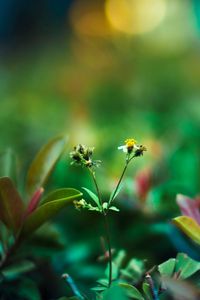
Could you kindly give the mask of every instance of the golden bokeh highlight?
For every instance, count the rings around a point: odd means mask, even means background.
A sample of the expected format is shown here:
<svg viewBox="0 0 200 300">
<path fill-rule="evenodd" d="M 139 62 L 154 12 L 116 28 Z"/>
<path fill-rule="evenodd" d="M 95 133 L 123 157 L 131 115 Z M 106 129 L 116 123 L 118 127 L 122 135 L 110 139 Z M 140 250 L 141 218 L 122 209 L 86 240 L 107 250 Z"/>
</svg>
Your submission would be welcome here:
<svg viewBox="0 0 200 300">
<path fill-rule="evenodd" d="M 131 34 L 140 34 L 145 33 L 151 31 L 157 27 L 161 23 L 165 17 L 167 8 L 166 0 L 107 0 L 105 3 L 105 12 L 108 19 L 110 23 L 115 29 L 124 33 Z"/>
<path fill-rule="evenodd" d="M 85 0 L 87 1 L 77 0 L 72 6 L 70 12 L 70 22 L 73 29 L 78 35 L 84 37 L 84 36 L 93 37 L 104 37 L 111 34 L 112 29 L 105 14 L 104 7 L 103 3 L 100 1 L 95 1 Z"/>
</svg>

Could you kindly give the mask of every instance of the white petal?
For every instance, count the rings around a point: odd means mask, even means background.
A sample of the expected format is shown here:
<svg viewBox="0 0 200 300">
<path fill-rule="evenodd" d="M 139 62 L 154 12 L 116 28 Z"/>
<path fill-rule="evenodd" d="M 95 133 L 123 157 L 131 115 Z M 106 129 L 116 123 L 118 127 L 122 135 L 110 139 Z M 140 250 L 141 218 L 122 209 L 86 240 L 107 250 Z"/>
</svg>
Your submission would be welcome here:
<svg viewBox="0 0 200 300">
<path fill-rule="evenodd" d="M 119 150 L 124 149 L 125 146 L 123 145 L 124 146 L 119 146 L 118 148 Z"/>
</svg>

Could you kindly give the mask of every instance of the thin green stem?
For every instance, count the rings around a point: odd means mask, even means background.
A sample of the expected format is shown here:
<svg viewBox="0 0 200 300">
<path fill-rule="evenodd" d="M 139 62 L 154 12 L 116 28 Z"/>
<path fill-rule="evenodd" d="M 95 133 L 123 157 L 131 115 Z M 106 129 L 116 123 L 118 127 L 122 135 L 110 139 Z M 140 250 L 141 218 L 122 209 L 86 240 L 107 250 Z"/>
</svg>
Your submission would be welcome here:
<svg viewBox="0 0 200 300">
<path fill-rule="evenodd" d="M 130 162 L 135 156 L 134 154 L 130 159 L 129 155 L 126 160 L 125 166 L 120 177 L 115 189 L 111 198 L 109 201 L 109 205 L 111 204 L 114 199 L 117 192 L 119 188 L 125 173 L 127 169 L 128 165 Z"/>
<path fill-rule="evenodd" d="M 108 247 L 109 259 L 109 281 L 108 285 L 110 288 L 112 281 L 112 252 L 111 247 L 110 234 L 108 218 L 107 214 L 103 207 L 103 202 L 99 188 L 97 182 L 94 171 L 90 168 L 89 169 L 90 173 L 94 183 L 97 193 L 102 209 L 103 216 L 106 236 L 107 243 Z"/>
</svg>

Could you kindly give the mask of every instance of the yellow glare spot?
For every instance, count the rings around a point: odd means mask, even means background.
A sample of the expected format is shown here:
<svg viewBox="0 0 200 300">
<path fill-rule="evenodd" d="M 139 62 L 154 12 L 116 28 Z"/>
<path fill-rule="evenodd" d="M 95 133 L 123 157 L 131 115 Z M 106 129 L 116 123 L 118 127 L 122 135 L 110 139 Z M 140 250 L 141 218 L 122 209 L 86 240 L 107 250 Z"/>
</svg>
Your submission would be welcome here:
<svg viewBox="0 0 200 300">
<path fill-rule="evenodd" d="M 166 14 L 166 0 L 107 0 L 105 4 L 105 9 L 106 15 L 110 23 L 116 30 L 129 34 L 140 34 L 151 31 L 157 27 L 161 23 L 164 18 Z"/>
</svg>

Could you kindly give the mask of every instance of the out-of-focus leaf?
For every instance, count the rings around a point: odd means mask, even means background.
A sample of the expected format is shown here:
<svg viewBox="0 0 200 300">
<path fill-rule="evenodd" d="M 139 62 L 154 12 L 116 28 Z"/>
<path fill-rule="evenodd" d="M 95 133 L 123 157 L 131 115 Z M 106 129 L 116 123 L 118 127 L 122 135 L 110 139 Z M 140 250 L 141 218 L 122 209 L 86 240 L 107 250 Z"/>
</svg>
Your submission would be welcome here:
<svg viewBox="0 0 200 300">
<path fill-rule="evenodd" d="M 158 266 L 158 269 L 161 275 L 164 276 L 171 277 L 174 272 L 175 269 L 176 259 L 172 258 L 163 263 Z"/>
<path fill-rule="evenodd" d="M 180 208 L 183 215 L 190 217 L 195 220 L 196 220 L 197 223 L 200 224 L 200 216 L 199 203 L 199 199 L 192 199 L 184 195 L 180 194 L 178 194 L 176 198 L 176 201 Z"/>
<path fill-rule="evenodd" d="M 49 202 L 47 201 L 36 209 L 36 210 L 27 217 L 25 221 L 20 235 L 21 237 L 25 237 L 33 232 L 51 218 L 55 216 L 58 212 L 68 205 L 71 201 L 77 199 L 75 200 L 81 199 L 82 195 L 78 190 L 73 189 L 69 188 L 69 189 L 65 188 L 67 189 L 62 190 L 60 194 L 57 190 L 56 194 L 58 198 L 53 198 L 55 199 L 53 200 L 51 196 L 53 193 L 51 193 Z M 59 198 L 59 194 L 60 195 L 63 198 Z"/>
<path fill-rule="evenodd" d="M 0 153 L 0 177 L 8 177 L 12 178 L 13 181 L 16 182 L 16 158 L 14 152 L 10 149 L 8 149 Z"/>
<path fill-rule="evenodd" d="M 47 223 L 43 225 L 42 225 L 35 233 L 26 245 L 27 252 L 30 252 L 34 247 L 34 254 L 35 256 L 44 257 L 49 257 L 53 255 L 54 254 L 58 253 L 58 251 L 63 250 L 66 245 L 66 243 L 63 235 L 61 230 L 59 227 L 52 223 Z"/>
<path fill-rule="evenodd" d="M 30 214 L 32 212 L 36 209 L 38 205 L 42 195 L 44 191 L 44 189 L 43 188 L 39 188 L 34 194 L 29 203 L 26 211 L 26 215 Z"/>
<path fill-rule="evenodd" d="M 112 264 L 112 280 L 118 279 L 117 278 L 119 274 L 119 270 L 117 266 L 113 261 Z M 109 278 L 109 264 L 108 264 L 106 269 L 105 272 L 106 277 Z"/>
<path fill-rule="evenodd" d="M 197 243 L 200 244 L 200 227 L 195 220 L 189 217 L 185 216 L 181 216 L 173 219 L 173 223 L 179 228 L 190 238 Z"/>
<path fill-rule="evenodd" d="M 125 283 L 119 283 L 119 286 L 123 288 L 124 290 L 125 288 L 126 295 L 132 299 L 144 300 L 143 296 L 142 295 L 139 291 L 138 289 L 137 289 L 133 286 L 129 284 Z"/>
<path fill-rule="evenodd" d="M 129 278 L 127 279 L 131 279 L 134 283 L 137 283 L 141 278 L 144 272 L 144 262 L 141 260 L 133 258 L 133 259 L 130 260 L 125 269 L 123 269 L 120 271 L 123 276 Z"/>
<path fill-rule="evenodd" d="M 177 255 L 176 262 L 175 272 L 178 273 L 179 273 L 179 277 L 182 279 L 185 279 L 189 277 L 195 273 L 200 270 L 200 262 L 194 260 L 189 257 L 185 254 L 183 253 L 180 253 Z"/>
<path fill-rule="evenodd" d="M 40 206 L 41 206 L 52 201 L 58 200 L 61 199 L 66 199 L 66 197 L 69 201 L 71 196 L 73 198 L 70 200 L 74 200 L 75 194 L 79 194 L 82 195 L 77 198 L 79 198 L 83 195 L 82 194 L 81 192 L 76 190 L 72 188 L 59 188 L 61 189 L 57 189 L 51 192 L 41 201 Z"/>
<path fill-rule="evenodd" d="M 199 298 L 200 294 L 198 289 L 192 285 L 184 281 L 176 280 L 170 278 L 164 277 L 162 280 L 162 281 L 164 285 L 171 293 L 177 300 L 199 300 Z"/>
<path fill-rule="evenodd" d="M 113 261 L 119 269 L 121 268 L 124 261 L 126 257 L 126 253 L 125 250 L 120 250 L 117 254 L 113 260 Z"/>
<path fill-rule="evenodd" d="M 97 286 L 90 289 L 97 292 L 99 292 L 103 291 L 107 289 L 107 287 L 103 286 Z"/>
<path fill-rule="evenodd" d="M 101 210 L 101 205 L 98 198 L 96 194 L 95 194 L 90 190 L 84 187 L 81 188 L 86 191 L 88 194 L 93 200 L 100 210 Z"/>
<path fill-rule="evenodd" d="M 128 300 L 128 297 L 127 297 L 124 289 L 118 285 L 114 284 L 116 285 L 113 284 L 110 288 L 105 290 L 106 291 L 101 294 L 102 297 L 96 298 L 98 299 L 107 300 L 111 300 L 115 299 L 120 300 Z"/>
<path fill-rule="evenodd" d="M 97 284 L 98 283 L 106 287 L 108 287 L 109 281 L 108 283 L 108 279 L 106 279 L 102 278 L 102 279 L 97 280 Z"/>
<path fill-rule="evenodd" d="M 34 263 L 28 260 L 22 260 L 24 261 L 19 261 L 18 263 L 11 265 L 3 269 L 2 273 L 4 277 L 9 278 L 7 279 L 12 279 L 16 278 L 21 274 L 28 272 L 34 269 L 35 267 Z"/>
<path fill-rule="evenodd" d="M 28 171 L 26 182 L 26 188 L 29 195 L 30 197 L 38 188 L 42 187 L 48 178 L 55 164 L 61 155 L 65 147 L 66 143 L 66 137 L 57 137 L 48 142 L 39 152 L 33 161 Z"/>
<path fill-rule="evenodd" d="M 109 210 L 112 210 L 117 212 L 121 211 L 117 208 L 118 207 L 113 206 L 109 207 Z"/>
<path fill-rule="evenodd" d="M 152 293 L 150 287 L 150 285 L 149 284 L 144 282 L 142 286 L 143 290 L 146 300 L 152 300 Z"/>
<path fill-rule="evenodd" d="M 17 294 L 21 297 L 18 299 L 35 300 L 41 300 L 41 296 L 39 292 L 38 288 L 35 282 L 32 280 L 28 278 L 23 278 L 23 280 L 21 280 L 19 285 L 17 287 Z"/>
<path fill-rule="evenodd" d="M 1 179 L 0 177 L 0 218 L 5 225 L 16 233 L 22 223 L 22 219 L 24 214 L 24 205 L 20 196 L 13 183 L 10 178 L 6 177 L 2 177 Z"/>
</svg>

